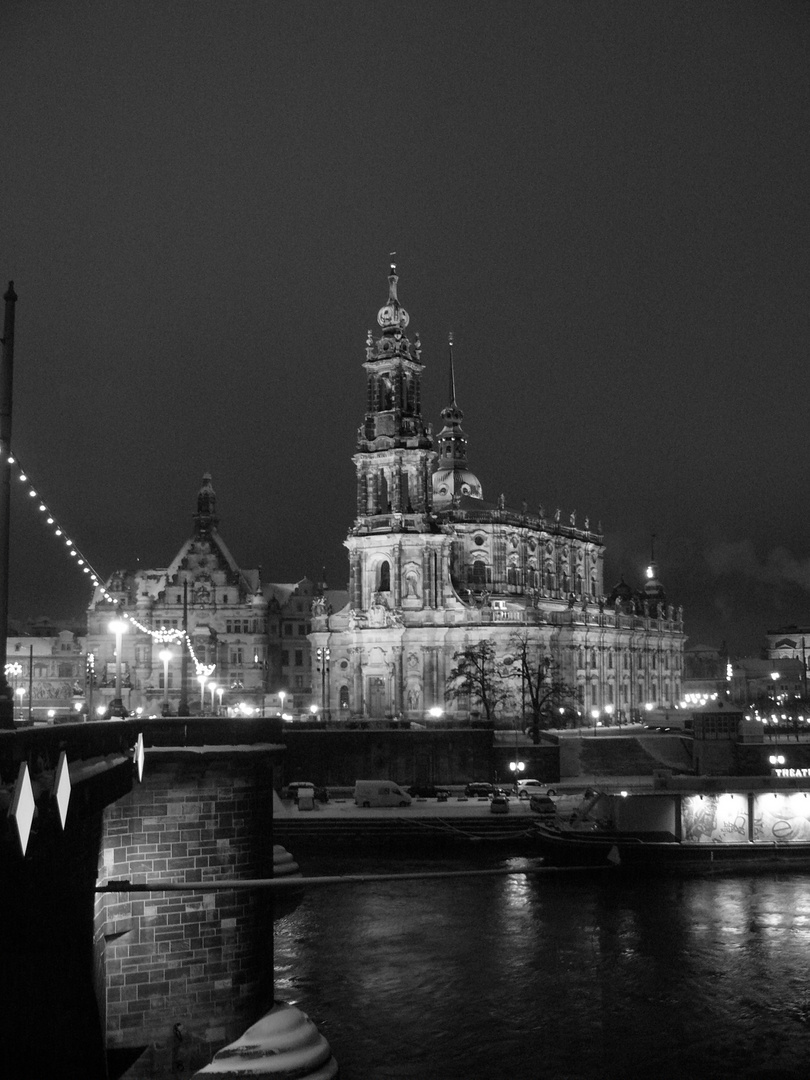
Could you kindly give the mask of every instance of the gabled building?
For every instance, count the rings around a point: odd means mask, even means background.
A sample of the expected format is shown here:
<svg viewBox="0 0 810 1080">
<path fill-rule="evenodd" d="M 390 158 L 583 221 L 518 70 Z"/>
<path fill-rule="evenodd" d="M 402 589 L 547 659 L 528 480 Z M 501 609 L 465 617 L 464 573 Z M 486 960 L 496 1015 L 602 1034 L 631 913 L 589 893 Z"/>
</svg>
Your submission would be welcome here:
<svg viewBox="0 0 810 1080">
<path fill-rule="evenodd" d="M 458 401 L 451 339 L 448 361 L 448 401 L 436 441 L 421 412 L 422 348 L 418 333 L 412 342 L 407 335 L 410 318 L 398 299 L 398 277 L 392 265 L 386 303 L 378 310 L 379 337 L 368 334 L 365 359 L 366 405 L 353 459 L 356 477 L 355 519 L 346 541 L 349 558 L 349 599 L 345 607 L 330 614 L 320 605 L 314 606 L 312 642 L 316 655 L 329 658 L 322 671 L 320 706 L 335 719 L 398 717 L 423 722 L 431 710 L 442 709 L 462 721 L 474 714 L 474 702 L 448 701 L 448 682 L 457 652 L 488 639 L 495 642 L 499 662 L 507 662 L 516 635 L 523 635 L 536 658 L 546 661 L 572 689 L 572 706 L 590 719 L 593 712 L 630 719 L 648 704 L 672 706 L 679 698 L 684 638 L 682 612 L 668 603 L 654 565 L 644 589 L 633 590 L 622 582 L 607 596 L 603 580 L 604 546 L 601 526 L 557 511 L 508 505 L 503 494 L 489 502 L 468 463 L 468 442 Z"/>
<path fill-rule="evenodd" d="M 259 569 L 241 569 L 221 536 L 211 475 L 205 474 L 197 499 L 193 532 L 165 568 L 115 571 L 104 585 L 96 588 L 88 613 L 87 650 L 92 671 L 86 694 L 94 712 L 105 709 L 115 698 L 119 664 L 116 655 L 116 636 L 110 628 L 110 622 L 123 615 L 126 630 L 121 636 L 120 678 L 121 698 L 127 712 L 186 714 L 259 711 L 271 714 L 285 709 L 305 713 L 311 704 L 310 609 L 319 586 L 305 578 L 294 584 L 263 583 Z"/>
</svg>

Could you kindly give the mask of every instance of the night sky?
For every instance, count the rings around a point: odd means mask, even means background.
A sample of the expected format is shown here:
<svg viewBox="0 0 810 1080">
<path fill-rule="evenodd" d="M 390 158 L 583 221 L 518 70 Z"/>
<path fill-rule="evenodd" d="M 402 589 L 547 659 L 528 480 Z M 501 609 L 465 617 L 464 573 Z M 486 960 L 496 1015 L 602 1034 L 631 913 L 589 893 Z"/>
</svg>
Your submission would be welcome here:
<svg viewBox="0 0 810 1080">
<path fill-rule="evenodd" d="M 365 337 L 386 297 L 389 252 L 396 251 L 400 297 L 423 341 L 423 412 L 437 432 L 447 396 L 447 333 L 453 331 L 458 394 L 473 467 L 486 497 L 603 522 L 607 547 L 606 583 L 640 583 L 652 537 L 669 598 L 685 607 L 688 640 L 754 654 L 769 628 L 810 620 L 810 546 L 806 506 L 810 240 L 808 198 L 808 4 L 797 2 L 590 3 L 584 0 L 357 2 L 5 2 L 0 40 L 0 281 L 17 289 L 13 446 L 36 486 L 97 571 L 167 565 L 189 534 L 202 473 L 212 472 L 223 536 L 239 564 L 278 582 L 325 575 L 334 588 L 345 585 L 349 569 L 343 542 L 354 515 L 354 441 L 365 410 Z M 91 593 L 18 485 L 12 509 L 11 617 L 81 617 Z"/>
</svg>

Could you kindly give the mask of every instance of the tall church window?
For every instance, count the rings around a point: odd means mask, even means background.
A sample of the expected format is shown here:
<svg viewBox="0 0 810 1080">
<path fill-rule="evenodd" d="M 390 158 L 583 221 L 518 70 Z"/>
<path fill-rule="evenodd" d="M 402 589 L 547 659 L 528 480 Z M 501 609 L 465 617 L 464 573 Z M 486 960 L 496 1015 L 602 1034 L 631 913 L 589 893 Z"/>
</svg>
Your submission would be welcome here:
<svg viewBox="0 0 810 1080">
<path fill-rule="evenodd" d="M 536 588 L 538 583 L 538 576 L 536 567 L 530 564 L 527 571 L 527 583 L 529 588 Z"/>
<path fill-rule="evenodd" d="M 391 410 L 394 406 L 394 391 L 391 379 L 387 376 L 383 376 L 380 381 L 379 386 L 379 406 L 381 410 Z"/>
<path fill-rule="evenodd" d="M 389 492 L 387 479 L 385 473 L 381 471 L 379 474 L 378 487 L 378 502 L 377 513 L 386 513 L 390 511 Z"/>
<path fill-rule="evenodd" d="M 380 564 L 379 570 L 378 589 L 379 592 L 390 592 L 390 563 L 385 561 Z"/>
<path fill-rule="evenodd" d="M 483 560 L 477 559 L 472 564 L 471 582 L 474 588 L 485 588 L 487 581 L 487 567 Z"/>
<path fill-rule="evenodd" d="M 339 695 L 339 705 L 340 709 L 349 709 L 349 691 L 348 686 L 340 686 Z"/>
<path fill-rule="evenodd" d="M 510 562 L 507 568 L 507 585 L 517 586 L 518 582 L 518 570 L 517 566 L 514 562 Z"/>
</svg>

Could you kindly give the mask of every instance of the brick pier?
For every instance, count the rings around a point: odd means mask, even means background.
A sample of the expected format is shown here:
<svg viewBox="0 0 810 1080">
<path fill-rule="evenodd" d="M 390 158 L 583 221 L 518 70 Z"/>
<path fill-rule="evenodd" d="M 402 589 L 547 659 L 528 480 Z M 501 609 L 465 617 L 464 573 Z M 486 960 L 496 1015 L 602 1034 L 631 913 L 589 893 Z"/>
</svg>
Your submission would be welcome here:
<svg viewBox="0 0 810 1080">
<path fill-rule="evenodd" d="M 237 1037 L 272 1002 L 272 911 L 268 894 L 232 890 L 203 895 L 163 892 L 144 894 L 100 893 L 96 902 L 96 950 L 105 989 L 102 1012 L 108 1048 L 147 1048 L 141 1060 L 146 1075 L 156 1067 L 188 1072 L 208 1060 L 220 1045 Z M 139 883 L 161 879 L 199 883 L 226 879 L 267 877 L 272 875 L 272 800 L 273 766 L 279 748 L 256 745 L 155 748 L 147 752 L 143 782 L 105 811 L 98 884 L 121 878 Z"/>
</svg>

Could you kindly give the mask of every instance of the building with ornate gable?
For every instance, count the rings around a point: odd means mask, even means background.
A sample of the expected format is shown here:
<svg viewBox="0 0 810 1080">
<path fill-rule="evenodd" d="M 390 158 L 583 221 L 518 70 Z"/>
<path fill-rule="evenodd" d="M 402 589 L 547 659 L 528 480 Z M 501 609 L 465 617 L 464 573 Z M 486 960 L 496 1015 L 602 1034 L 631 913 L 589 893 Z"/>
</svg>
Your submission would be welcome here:
<svg viewBox="0 0 810 1080">
<path fill-rule="evenodd" d="M 463 721 L 474 714 L 470 702 L 447 700 L 448 677 L 460 650 L 486 640 L 494 641 L 498 659 L 507 663 L 516 632 L 573 689 L 571 705 L 583 715 L 617 716 L 629 721 L 648 705 L 672 706 L 679 700 L 684 639 L 682 613 L 669 604 L 653 563 L 643 590 L 634 590 L 623 582 L 606 594 L 602 528 L 570 515 L 507 505 L 504 495 L 486 502 L 480 481 L 469 468 L 463 414 L 457 403 L 452 341 L 449 350 L 449 393 L 436 439 L 421 412 L 422 348 L 418 335 L 408 338 L 409 316 L 398 299 L 398 276 L 391 266 L 388 299 L 378 312 L 379 337 L 368 334 L 365 359 L 366 405 L 353 459 L 356 475 L 356 515 L 346 542 L 349 556 L 349 601 L 333 613 L 319 600 L 313 608 L 312 644 L 318 671 L 313 689 L 331 719 L 401 718 L 421 722 L 436 707 Z"/>
<path fill-rule="evenodd" d="M 114 698 L 117 669 L 115 636 L 110 629 L 110 621 L 123 614 L 128 628 L 121 638 L 121 695 L 125 709 L 156 715 L 167 709 L 173 715 L 186 708 L 189 713 L 256 710 L 269 714 L 307 712 L 312 701 L 312 669 L 309 640 L 312 600 L 323 593 L 322 586 L 305 578 L 295 583 L 263 583 L 259 569 L 240 569 L 219 532 L 216 499 L 210 475 L 206 474 L 198 494 L 193 533 L 165 568 L 131 571 L 119 570 L 96 589 L 88 612 L 87 652 L 90 666 L 85 693 L 93 713 L 109 705 Z M 170 660 L 160 658 L 167 645 L 164 632 L 187 630 L 190 649 L 178 641 L 168 644 Z M 202 691 L 194 658 L 210 673 Z"/>
</svg>

